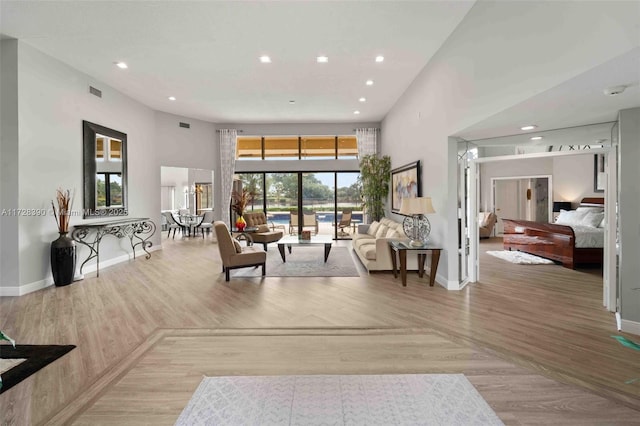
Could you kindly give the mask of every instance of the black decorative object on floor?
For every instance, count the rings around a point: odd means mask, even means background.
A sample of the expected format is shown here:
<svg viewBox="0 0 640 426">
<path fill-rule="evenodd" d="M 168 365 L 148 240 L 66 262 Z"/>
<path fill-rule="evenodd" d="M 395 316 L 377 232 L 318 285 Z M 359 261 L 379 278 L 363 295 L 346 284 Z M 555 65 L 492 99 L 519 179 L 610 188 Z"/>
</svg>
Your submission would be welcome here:
<svg viewBox="0 0 640 426">
<path fill-rule="evenodd" d="M 51 264 L 53 280 L 56 286 L 64 286 L 72 283 L 75 275 L 76 259 L 76 248 L 74 240 L 67 236 L 67 232 L 60 232 L 60 237 L 51 243 Z"/>
<path fill-rule="evenodd" d="M 25 361 L 14 367 L 2 374 L 2 389 L 0 389 L 0 394 L 6 391 L 28 377 L 72 350 L 77 346 L 73 345 L 18 345 L 14 348 L 10 345 L 0 345 L 0 358 L 7 359 L 26 359 Z"/>
</svg>

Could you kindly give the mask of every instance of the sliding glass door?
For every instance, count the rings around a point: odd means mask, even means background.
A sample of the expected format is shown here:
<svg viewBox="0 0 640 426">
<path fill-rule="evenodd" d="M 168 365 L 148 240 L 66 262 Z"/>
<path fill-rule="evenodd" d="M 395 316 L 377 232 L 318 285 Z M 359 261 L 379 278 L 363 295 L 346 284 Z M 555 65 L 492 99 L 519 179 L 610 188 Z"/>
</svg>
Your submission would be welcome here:
<svg viewBox="0 0 640 426">
<path fill-rule="evenodd" d="M 357 224 L 362 223 L 362 204 L 358 182 L 359 172 L 293 172 L 275 173 L 238 173 L 235 179 L 240 188 L 246 188 L 254 194 L 254 201 L 248 206 L 247 211 L 265 211 L 268 221 L 276 225 L 283 225 L 287 235 L 298 235 L 303 230 L 311 231 L 311 235 L 328 235 L 338 239 L 350 239 L 357 228 Z"/>
</svg>

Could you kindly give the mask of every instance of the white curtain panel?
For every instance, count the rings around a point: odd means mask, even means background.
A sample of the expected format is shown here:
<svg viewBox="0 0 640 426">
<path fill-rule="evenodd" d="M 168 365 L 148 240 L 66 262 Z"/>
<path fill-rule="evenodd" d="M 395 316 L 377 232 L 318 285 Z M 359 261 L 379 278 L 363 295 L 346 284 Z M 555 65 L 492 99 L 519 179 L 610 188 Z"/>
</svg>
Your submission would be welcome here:
<svg viewBox="0 0 640 426">
<path fill-rule="evenodd" d="M 229 202 L 230 204 L 233 182 L 233 178 L 235 170 L 235 164 L 237 137 L 237 131 L 234 129 L 220 129 L 220 151 L 221 173 L 221 187 L 222 213 L 221 217 L 223 222 L 230 224 Z"/>
<path fill-rule="evenodd" d="M 367 155 L 372 155 L 377 153 L 377 142 L 378 128 L 357 128 L 356 131 L 358 154 L 359 159 L 361 159 Z"/>
</svg>

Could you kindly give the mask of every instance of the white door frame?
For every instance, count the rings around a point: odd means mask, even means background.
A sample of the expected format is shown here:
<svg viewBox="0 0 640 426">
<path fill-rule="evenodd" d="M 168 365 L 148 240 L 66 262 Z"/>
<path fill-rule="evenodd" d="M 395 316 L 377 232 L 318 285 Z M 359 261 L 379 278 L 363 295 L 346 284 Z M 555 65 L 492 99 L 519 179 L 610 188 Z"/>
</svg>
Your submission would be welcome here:
<svg viewBox="0 0 640 426">
<path fill-rule="evenodd" d="M 470 226 L 470 254 L 468 260 L 469 282 L 477 282 L 480 277 L 478 256 L 479 244 L 478 222 L 479 202 L 479 178 L 477 164 L 493 162 L 540 158 L 547 158 L 577 155 L 586 155 L 605 154 L 605 160 L 606 190 L 604 194 L 605 198 L 605 239 L 603 262 L 603 305 L 611 312 L 616 312 L 617 294 L 616 246 L 616 237 L 617 221 L 616 206 L 617 182 L 615 178 L 609 178 L 617 173 L 615 161 L 608 161 L 615 158 L 615 147 L 609 147 L 601 148 L 585 150 L 549 152 L 481 158 L 470 160 L 470 173 L 474 182 L 469 186 L 470 209 L 468 213 L 468 222 Z M 553 198 L 552 192 L 549 199 Z"/>
<path fill-rule="evenodd" d="M 553 175 L 526 175 L 524 176 L 495 177 L 491 178 L 490 208 L 492 208 L 495 215 L 495 181 L 500 180 L 517 180 L 524 179 L 547 178 L 548 180 L 548 189 L 549 193 L 548 204 L 548 217 L 551 219 L 553 216 Z"/>
</svg>

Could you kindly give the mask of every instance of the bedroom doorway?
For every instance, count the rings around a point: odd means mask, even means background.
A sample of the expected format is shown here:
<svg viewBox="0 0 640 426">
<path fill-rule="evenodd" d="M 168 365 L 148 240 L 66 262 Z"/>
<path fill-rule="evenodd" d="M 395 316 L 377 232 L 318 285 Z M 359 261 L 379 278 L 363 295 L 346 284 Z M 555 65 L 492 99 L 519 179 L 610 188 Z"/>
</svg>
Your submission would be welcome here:
<svg viewBox="0 0 640 426">
<path fill-rule="evenodd" d="M 550 196 L 553 192 L 551 174 L 542 176 L 529 176 L 495 177 L 491 178 L 491 195 L 490 210 L 496 215 L 497 220 L 494 230 L 494 235 L 500 235 L 504 232 L 502 218 L 527 220 L 542 223 L 549 223 L 549 219 L 552 215 L 553 204 Z"/>
<path fill-rule="evenodd" d="M 600 155 L 604 158 L 605 172 L 599 175 L 599 179 L 605 181 L 603 196 L 605 200 L 604 212 L 605 216 L 603 254 L 603 305 L 610 311 L 615 312 L 617 305 L 617 294 L 616 241 L 617 219 L 616 215 L 617 183 L 616 161 L 609 161 L 609 157 L 615 160 L 615 155 L 609 155 L 616 152 L 616 147 L 604 147 L 592 149 L 575 151 L 532 153 L 534 154 L 510 155 L 480 158 L 471 160 L 469 165 L 472 182 L 469 186 L 469 208 L 467 220 L 471 225 L 468 230 L 470 249 L 468 260 L 469 282 L 477 282 L 480 277 L 480 245 L 478 227 L 478 214 L 481 210 L 488 211 L 489 203 L 486 196 L 482 196 L 480 180 L 480 164 L 496 163 L 506 165 L 508 161 L 534 160 L 560 158 L 567 158 L 571 156 L 578 156 L 589 155 L 588 160 Z M 552 211 L 548 210 L 549 218 L 552 218 Z M 555 201 L 552 196 L 550 202 Z"/>
</svg>

